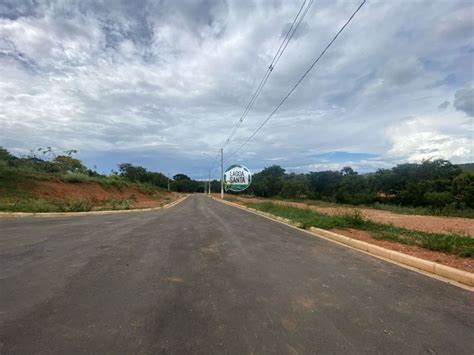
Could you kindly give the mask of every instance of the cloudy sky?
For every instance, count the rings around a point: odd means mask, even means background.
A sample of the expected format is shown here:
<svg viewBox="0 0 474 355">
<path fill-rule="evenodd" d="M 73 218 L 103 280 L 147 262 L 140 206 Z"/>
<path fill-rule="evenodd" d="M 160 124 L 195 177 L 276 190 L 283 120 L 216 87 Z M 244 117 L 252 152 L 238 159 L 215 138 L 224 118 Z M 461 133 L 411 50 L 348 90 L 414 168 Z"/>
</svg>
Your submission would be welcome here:
<svg viewBox="0 0 474 355">
<path fill-rule="evenodd" d="M 0 145 L 20 155 L 32 148 L 51 146 L 57 149 L 76 149 L 85 163 L 107 172 L 121 162 L 131 162 L 165 173 L 184 172 L 195 178 L 206 178 L 210 160 L 202 152 L 214 156 L 227 138 L 265 72 L 298 10 L 302 1 L 87 1 L 0 0 Z M 442 157 L 458 163 L 473 161 L 474 72 L 474 6 L 472 1 L 369 0 L 318 64 L 278 112 L 249 144 L 224 164 L 240 162 L 255 170 L 276 163 L 292 171 L 313 171 L 350 165 L 360 171 L 369 171 L 403 162 Z M 357 7 L 358 1 L 315 0 L 274 70 L 256 103 L 224 153 L 232 153 L 268 115 Z"/>
</svg>

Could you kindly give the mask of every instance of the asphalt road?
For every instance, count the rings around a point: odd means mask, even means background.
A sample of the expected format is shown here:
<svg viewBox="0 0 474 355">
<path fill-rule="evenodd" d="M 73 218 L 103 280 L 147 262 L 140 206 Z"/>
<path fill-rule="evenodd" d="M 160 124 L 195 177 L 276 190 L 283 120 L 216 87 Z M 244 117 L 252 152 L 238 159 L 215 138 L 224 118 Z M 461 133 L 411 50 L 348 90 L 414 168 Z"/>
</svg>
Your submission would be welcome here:
<svg viewBox="0 0 474 355">
<path fill-rule="evenodd" d="M 0 354 L 55 353 L 59 354 L 82 353 L 174 353 L 230 354 L 265 353 L 425 353 L 474 354 L 474 298 L 473 293 L 366 255 L 244 211 L 211 200 L 204 196 L 194 195 L 173 208 L 154 212 L 69 217 L 0 219 Z"/>
</svg>

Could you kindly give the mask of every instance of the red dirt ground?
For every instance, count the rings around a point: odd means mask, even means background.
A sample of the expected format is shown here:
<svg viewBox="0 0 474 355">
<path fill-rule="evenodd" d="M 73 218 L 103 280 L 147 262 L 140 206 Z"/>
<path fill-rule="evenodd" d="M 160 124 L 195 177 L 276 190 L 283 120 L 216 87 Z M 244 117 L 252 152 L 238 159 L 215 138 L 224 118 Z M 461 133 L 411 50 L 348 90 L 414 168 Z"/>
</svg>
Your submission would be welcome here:
<svg viewBox="0 0 474 355">
<path fill-rule="evenodd" d="M 96 183 L 70 183 L 59 181 L 41 181 L 30 191 L 39 197 L 49 200 L 74 199 L 84 199 L 99 202 L 105 202 L 109 200 L 117 200 L 129 198 L 133 195 L 136 200 L 130 204 L 132 208 L 143 208 L 159 206 L 177 199 L 181 195 L 171 192 L 162 192 L 152 196 L 144 193 L 132 186 L 119 189 L 115 187 L 103 187 Z"/>
</svg>

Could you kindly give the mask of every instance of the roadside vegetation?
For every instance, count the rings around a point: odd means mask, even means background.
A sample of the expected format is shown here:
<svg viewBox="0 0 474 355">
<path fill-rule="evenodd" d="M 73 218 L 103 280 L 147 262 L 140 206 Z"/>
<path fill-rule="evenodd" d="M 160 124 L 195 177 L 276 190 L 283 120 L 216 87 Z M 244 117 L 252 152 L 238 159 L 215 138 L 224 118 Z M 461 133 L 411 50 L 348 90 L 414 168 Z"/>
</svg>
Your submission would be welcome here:
<svg viewBox="0 0 474 355">
<path fill-rule="evenodd" d="M 117 172 L 112 172 L 106 176 L 84 166 L 80 160 L 73 157 L 75 150 L 56 152 L 49 148 L 40 148 L 22 157 L 15 156 L 6 150 L 0 147 L 0 211 L 25 212 L 81 212 L 95 210 L 113 210 L 134 208 L 140 194 L 146 195 L 150 200 L 171 201 L 170 193 L 167 191 L 168 179 L 164 174 L 148 171 L 142 167 L 129 164 L 119 164 Z M 110 193 L 110 198 L 91 196 L 86 197 L 62 196 L 51 196 L 37 193 L 37 188 L 47 182 L 64 183 L 70 187 L 75 186 L 90 187 L 99 186 Z"/>
<path fill-rule="evenodd" d="M 312 210 L 276 204 L 269 202 L 251 202 L 244 205 L 280 217 L 286 218 L 298 223 L 303 228 L 315 227 L 328 230 L 335 229 L 355 229 L 369 232 L 376 239 L 381 239 L 409 245 L 416 245 L 429 250 L 439 251 L 464 257 L 474 257 L 474 239 L 466 235 L 458 234 L 448 234 L 421 232 L 398 227 L 388 224 L 374 222 L 363 218 L 360 213 L 356 211 L 342 215 L 328 215 L 316 212 Z"/>
</svg>

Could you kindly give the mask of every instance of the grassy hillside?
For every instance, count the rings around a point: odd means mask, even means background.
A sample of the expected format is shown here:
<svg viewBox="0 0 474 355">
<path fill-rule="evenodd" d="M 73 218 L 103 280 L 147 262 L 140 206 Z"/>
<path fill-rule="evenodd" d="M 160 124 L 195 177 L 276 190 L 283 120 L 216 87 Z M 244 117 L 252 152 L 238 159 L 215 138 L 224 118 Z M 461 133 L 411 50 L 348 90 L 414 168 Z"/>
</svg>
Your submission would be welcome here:
<svg viewBox="0 0 474 355">
<path fill-rule="evenodd" d="M 2 168 L 0 172 L 0 211 L 33 212 L 74 212 L 81 211 L 127 209 L 159 206 L 175 199 L 178 194 L 148 185 L 104 178 L 93 178 L 85 176 L 75 175 L 56 176 L 52 174 L 22 171 Z"/>
<path fill-rule="evenodd" d="M 82 169 L 61 169 L 58 163 L 52 163 L 44 160 L 20 159 L 15 158 L 10 155 L 7 159 L 0 159 L 0 211 L 31 212 L 63 212 L 122 209 L 153 207 L 162 205 L 177 198 L 178 194 L 169 192 L 161 187 L 146 183 L 131 182 L 115 174 L 107 176 L 101 175 Z"/>
</svg>

